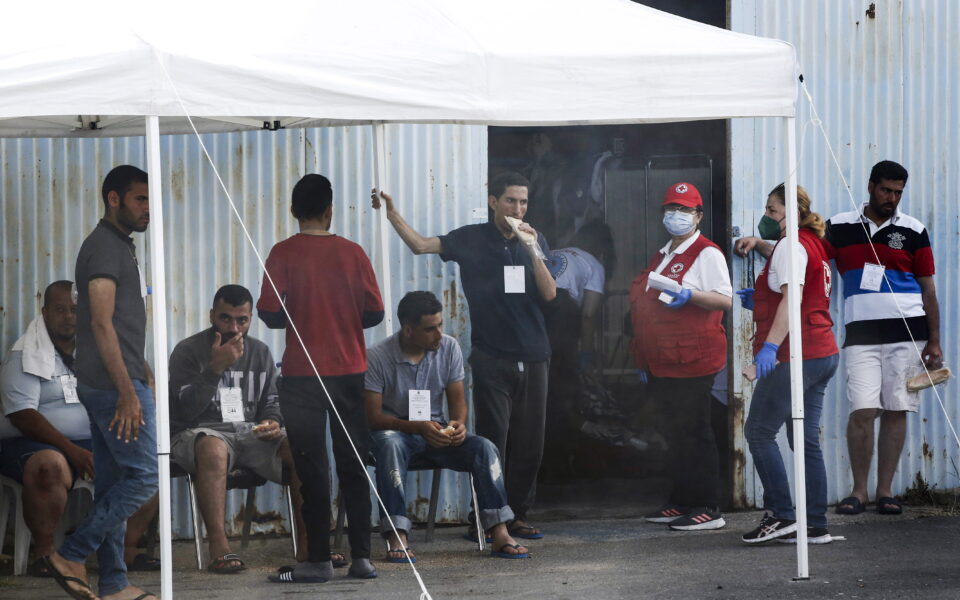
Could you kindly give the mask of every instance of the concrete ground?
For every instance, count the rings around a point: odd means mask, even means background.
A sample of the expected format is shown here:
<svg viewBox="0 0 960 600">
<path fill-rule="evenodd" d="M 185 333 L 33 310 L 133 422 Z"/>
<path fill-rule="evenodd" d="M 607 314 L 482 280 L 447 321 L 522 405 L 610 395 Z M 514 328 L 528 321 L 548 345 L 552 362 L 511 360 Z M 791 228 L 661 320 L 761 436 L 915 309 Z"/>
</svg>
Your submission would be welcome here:
<svg viewBox="0 0 960 600">
<path fill-rule="evenodd" d="M 960 518 L 945 516 L 929 509 L 909 507 L 902 517 L 882 517 L 871 511 L 854 517 L 830 515 L 832 535 L 847 538 L 827 545 L 810 547 L 810 580 L 792 581 L 796 573 L 796 547 L 777 543 L 754 547 L 743 546 L 738 537 L 756 525 L 762 513 L 756 511 L 725 514 L 728 524 L 724 529 L 698 533 L 672 532 L 662 525 L 646 524 L 636 517 L 604 516 L 598 519 L 552 520 L 543 512 L 535 522 L 547 533 L 545 539 L 529 542 L 533 557 L 527 560 L 503 560 L 479 553 L 463 536 L 465 526 L 441 527 L 433 544 L 423 543 L 423 530 L 413 532 L 412 541 L 420 560 L 415 564 L 432 598 L 671 599 L 839 598 L 844 599 L 960 599 Z M 355 598 L 418 599 L 420 591 L 410 566 L 385 563 L 383 546 L 375 542 L 374 557 L 380 578 L 364 581 L 346 578 L 344 568 L 331 583 L 311 585 L 282 585 L 267 583 L 266 575 L 291 560 L 289 538 L 256 538 L 242 554 L 249 567 L 244 573 L 226 576 L 196 571 L 191 541 L 174 544 L 174 597 L 180 599 L 224 599 L 322 596 Z M 0 599 L 66 598 L 52 580 L 23 577 L 0 577 Z M 159 574 L 133 574 L 132 582 L 159 594 Z"/>
</svg>

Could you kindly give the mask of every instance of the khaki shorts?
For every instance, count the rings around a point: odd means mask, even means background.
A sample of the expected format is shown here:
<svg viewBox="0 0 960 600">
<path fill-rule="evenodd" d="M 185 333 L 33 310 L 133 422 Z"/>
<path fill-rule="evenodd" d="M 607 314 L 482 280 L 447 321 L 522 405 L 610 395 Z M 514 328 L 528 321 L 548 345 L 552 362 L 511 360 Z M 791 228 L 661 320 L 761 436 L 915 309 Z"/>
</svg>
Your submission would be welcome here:
<svg viewBox="0 0 960 600">
<path fill-rule="evenodd" d="M 863 409 L 880 409 L 890 411 L 902 411 L 917 412 L 919 405 L 919 394 L 915 392 L 908 392 L 906 388 L 906 380 L 924 371 L 919 354 L 926 344 L 926 340 L 915 343 L 905 342 L 871 345 L 860 345 L 850 346 L 843 349 L 846 364 L 847 382 L 847 392 L 851 412 Z"/>
<path fill-rule="evenodd" d="M 253 424 L 245 423 L 239 425 L 237 432 L 226 432 L 202 427 L 184 430 L 175 435 L 171 441 L 171 458 L 182 468 L 192 475 L 196 474 L 196 462 L 195 445 L 198 437 L 206 435 L 223 440 L 228 449 L 228 472 L 238 468 L 245 468 L 270 481 L 283 483 L 283 469 L 279 451 L 280 446 L 286 438 L 285 434 L 273 440 L 260 440 L 252 430 Z"/>
</svg>

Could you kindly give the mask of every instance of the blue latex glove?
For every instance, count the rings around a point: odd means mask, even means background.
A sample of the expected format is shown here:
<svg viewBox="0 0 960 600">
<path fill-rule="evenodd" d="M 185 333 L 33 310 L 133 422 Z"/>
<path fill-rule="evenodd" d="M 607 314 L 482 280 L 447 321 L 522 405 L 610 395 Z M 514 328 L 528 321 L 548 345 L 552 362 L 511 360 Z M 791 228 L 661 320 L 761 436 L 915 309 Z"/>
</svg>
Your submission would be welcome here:
<svg viewBox="0 0 960 600">
<path fill-rule="evenodd" d="M 764 342 L 763 346 L 756 356 L 754 361 L 757 368 L 757 380 L 761 379 L 770 374 L 774 371 L 776 364 L 776 356 L 779 346 L 769 342 Z"/>
<path fill-rule="evenodd" d="M 745 288 L 735 292 L 740 297 L 741 305 L 744 308 L 750 310 L 754 310 L 754 301 L 753 297 L 754 293 L 754 288 Z"/>
<path fill-rule="evenodd" d="M 636 372 L 638 378 L 641 384 L 648 384 L 648 371 L 641 369 L 637 369 Z"/>
<path fill-rule="evenodd" d="M 692 290 L 684 288 L 682 288 L 680 292 L 673 292 L 668 290 L 664 290 L 665 293 L 674 298 L 674 300 L 667 304 L 667 307 L 676 309 L 685 305 L 690 299 L 692 295 Z"/>
</svg>

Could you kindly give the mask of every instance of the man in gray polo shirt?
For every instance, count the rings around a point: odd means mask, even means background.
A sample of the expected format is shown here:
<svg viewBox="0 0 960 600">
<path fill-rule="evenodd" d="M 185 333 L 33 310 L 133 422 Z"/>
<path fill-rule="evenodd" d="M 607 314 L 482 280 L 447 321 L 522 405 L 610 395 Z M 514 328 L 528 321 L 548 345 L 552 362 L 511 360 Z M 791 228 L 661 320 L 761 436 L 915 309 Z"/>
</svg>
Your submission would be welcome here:
<svg viewBox="0 0 960 600">
<path fill-rule="evenodd" d="M 138 264 L 131 233 L 145 231 L 149 223 L 147 174 L 134 166 L 124 165 L 115 168 L 105 177 L 101 191 L 106 213 L 92 233 L 84 240 L 77 257 L 75 281 L 78 289 L 76 360 L 77 394 L 90 419 L 95 475 L 95 505 L 86 518 L 47 561 L 59 585 L 74 598 L 96 598 L 87 580 L 85 560 L 96 551 L 99 565 L 99 596 L 106 600 L 120 600 L 145 596 L 145 592 L 129 584 L 123 557 L 124 523 L 158 490 L 158 467 L 156 457 L 155 403 L 152 388 L 153 376 L 144 358 L 146 318 L 145 299 L 147 292 L 144 276 Z"/>
<path fill-rule="evenodd" d="M 398 316 L 402 330 L 368 350 L 368 369 L 365 379 L 365 406 L 371 430 L 378 491 L 399 534 L 395 535 L 381 507 L 381 533 L 388 541 L 388 562 L 417 561 L 407 542 L 411 521 L 407 518 L 404 488 L 408 466 L 413 462 L 472 473 L 477 491 L 480 521 L 493 543 L 493 555 L 503 558 L 528 558 L 528 551 L 511 537 L 505 524 L 515 517 L 507 502 L 499 456 L 495 446 L 486 438 L 468 434 L 465 427 L 467 412 L 463 383 L 464 371 L 461 349 L 454 338 L 442 334 L 442 305 L 432 292 L 409 292 L 399 303 Z M 449 420 L 443 415 L 443 396 L 447 398 Z"/>
</svg>

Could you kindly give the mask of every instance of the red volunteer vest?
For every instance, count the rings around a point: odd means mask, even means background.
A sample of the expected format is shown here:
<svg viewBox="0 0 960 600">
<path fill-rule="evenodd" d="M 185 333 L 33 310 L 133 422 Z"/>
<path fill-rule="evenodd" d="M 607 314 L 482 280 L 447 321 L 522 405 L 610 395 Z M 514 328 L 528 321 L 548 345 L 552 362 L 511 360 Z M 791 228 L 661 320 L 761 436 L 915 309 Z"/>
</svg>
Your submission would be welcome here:
<svg viewBox="0 0 960 600">
<path fill-rule="evenodd" d="M 638 368 L 646 370 L 658 377 L 675 378 L 688 378 L 713 374 L 721 370 L 726 362 L 726 338 L 722 322 L 723 311 L 706 310 L 690 302 L 678 309 L 667 308 L 658 298 L 661 292 L 654 288 L 646 289 L 649 273 L 657 268 L 663 257 L 658 251 L 653 257 L 649 265 L 632 283 L 630 293 L 631 315 L 634 335 L 631 350 Z M 685 252 L 676 255 L 666 266 L 660 274 L 681 283 L 701 251 L 707 247 L 718 248 L 701 234 Z"/>
<path fill-rule="evenodd" d="M 807 259 L 801 303 L 801 321 L 802 355 L 804 360 L 820 358 L 837 354 L 838 350 L 832 329 L 833 322 L 829 310 L 829 302 L 831 287 L 831 272 L 828 259 L 819 238 L 810 229 L 800 228 L 798 240 L 807 253 Z M 784 298 L 781 293 L 772 291 L 768 284 L 769 259 L 755 282 L 753 319 L 756 323 L 756 331 L 753 341 L 753 354 L 758 354 L 772 326 L 779 304 Z M 781 362 L 789 362 L 789 335 L 780 345 L 776 358 Z"/>
</svg>

